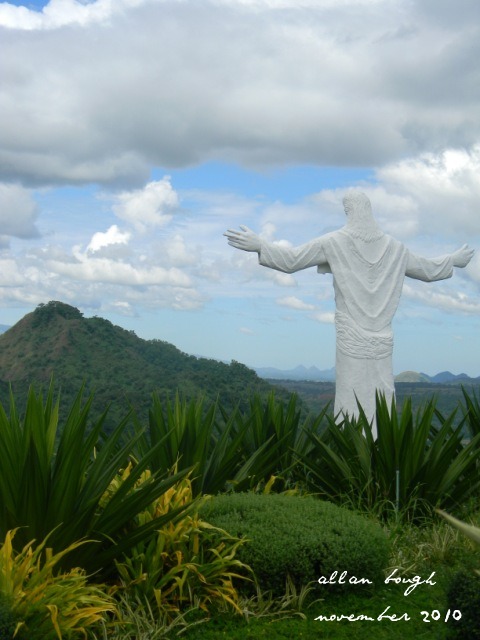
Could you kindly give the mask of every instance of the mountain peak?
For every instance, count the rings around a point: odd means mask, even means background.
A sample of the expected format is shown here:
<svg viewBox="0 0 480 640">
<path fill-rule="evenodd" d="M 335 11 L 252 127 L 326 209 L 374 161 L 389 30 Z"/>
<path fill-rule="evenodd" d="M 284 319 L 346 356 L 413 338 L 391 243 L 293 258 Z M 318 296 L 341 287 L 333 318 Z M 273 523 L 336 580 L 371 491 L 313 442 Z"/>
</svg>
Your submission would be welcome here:
<svg viewBox="0 0 480 640">
<path fill-rule="evenodd" d="M 119 406 L 131 405 L 143 412 L 148 408 L 152 391 L 157 391 L 162 398 L 174 397 L 178 390 L 183 397 L 191 399 L 201 397 L 213 402 L 219 399 L 223 407 L 241 405 L 246 406 L 253 392 L 266 396 L 273 388 L 257 376 L 253 370 L 234 362 L 228 364 L 183 353 L 175 346 L 161 340 L 145 340 L 101 317 L 85 318 L 77 308 L 58 301 L 51 301 L 37 307 L 0 336 L 0 393 L 11 383 L 15 392 L 27 390 L 30 384 L 46 386 L 53 375 L 62 390 L 62 397 L 71 398 L 85 384 L 86 392 L 95 391 L 95 402 L 98 407 L 115 403 Z"/>
<path fill-rule="evenodd" d="M 48 321 L 57 316 L 63 317 L 68 320 L 77 319 L 82 319 L 83 315 L 78 309 L 65 303 L 57 301 L 51 301 L 45 304 L 42 303 L 37 306 L 33 313 L 32 318 L 34 322 L 41 324 Z"/>
</svg>

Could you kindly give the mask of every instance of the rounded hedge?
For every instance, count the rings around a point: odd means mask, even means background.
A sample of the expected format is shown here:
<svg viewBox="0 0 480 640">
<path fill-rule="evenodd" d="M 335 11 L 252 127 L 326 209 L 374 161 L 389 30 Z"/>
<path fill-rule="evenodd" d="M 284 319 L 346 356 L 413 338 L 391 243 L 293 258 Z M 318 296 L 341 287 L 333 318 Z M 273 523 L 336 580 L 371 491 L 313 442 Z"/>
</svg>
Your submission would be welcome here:
<svg viewBox="0 0 480 640">
<path fill-rule="evenodd" d="M 456 610 L 461 611 L 462 616 L 460 620 L 450 622 L 450 633 L 449 637 L 461 640 L 472 640 L 480 638 L 480 575 L 473 571 L 462 570 L 453 575 L 447 591 L 448 608 L 452 611 Z"/>
<path fill-rule="evenodd" d="M 286 578 L 288 574 L 298 588 L 322 577 L 328 582 L 335 571 L 337 580 L 345 570 L 345 585 L 324 584 L 320 587 L 325 590 L 346 589 L 358 589 L 367 585 L 348 583 L 351 577 L 370 581 L 369 589 L 383 581 L 382 571 L 387 565 L 389 550 L 387 538 L 380 526 L 363 516 L 313 497 L 306 497 L 277 494 L 225 494 L 213 497 L 202 507 L 201 514 L 205 520 L 237 537 L 247 538 L 247 542 L 238 549 L 236 557 L 251 567 L 262 590 L 271 590 L 274 595 L 282 595 L 285 591 Z"/>
<path fill-rule="evenodd" d="M 17 620 L 16 617 L 12 612 L 9 600 L 0 593 L 0 640 L 12 640 L 16 625 Z"/>
</svg>

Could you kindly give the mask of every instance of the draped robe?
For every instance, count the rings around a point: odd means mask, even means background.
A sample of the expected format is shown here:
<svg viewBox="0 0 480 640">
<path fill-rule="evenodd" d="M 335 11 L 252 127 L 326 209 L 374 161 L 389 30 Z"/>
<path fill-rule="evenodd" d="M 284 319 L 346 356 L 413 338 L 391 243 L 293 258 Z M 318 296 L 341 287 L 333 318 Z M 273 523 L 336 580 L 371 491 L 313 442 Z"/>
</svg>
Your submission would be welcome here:
<svg viewBox="0 0 480 640">
<path fill-rule="evenodd" d="M 334 411 L 336 416 L 347 415 L 358 416 L 358 402 L 362 406 L 369 420 L 373 420 L 374 432 L 376 436 L 375 415 L 375 401 L 376 391 L 383 393 L 390 402 L 394 394 L 394 384 L 392 360 L 393 346 L 392 320 L 399 303 L 405 276 L 427 282 L 445 279 L 452 276 L 453 264 L 451 256 L 429 259 L 414 255 L 400 242 L 383 233 L 374 240 L 366 241 L 355 238 L 345 227 L 337 231 L 324 235 L 296 248 L 287 248 L 262 241 L 259 259 L 261 265 L 288 273 L 316 266 L 319 273 L 332 273 L 336 306 L 335 320 L 336 332 L 336 386 Z"/>
</svg>

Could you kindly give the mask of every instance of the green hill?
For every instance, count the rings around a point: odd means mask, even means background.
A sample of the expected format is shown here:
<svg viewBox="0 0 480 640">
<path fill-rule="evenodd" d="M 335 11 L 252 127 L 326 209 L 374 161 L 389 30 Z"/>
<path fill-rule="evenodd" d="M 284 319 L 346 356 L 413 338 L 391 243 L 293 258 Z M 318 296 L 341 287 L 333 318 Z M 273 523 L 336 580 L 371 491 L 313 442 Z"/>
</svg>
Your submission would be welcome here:
<svg viewBox="0 0 480 640">
<path fill-rule="evenodd" d="M 52 301 L 37 308 L 0 336 L 0 396 L 5 405 L 10 383 L 17 398 L 25 397 L 29 384 L 46 387 L 53 376 L 63 398 L 62 405 L 67 406 L 85 381 L 86 391 L 95 393 L 94 409 L 101 411 L 112 402 L 109 423 L 123 417 L 131 403 L 144 418 L 154 390 L 162 397 L 173 398 L 177 390 L 187 399 L 203 396 L 208 403 L 217 399 L 227 410 L 238 404 L 245 407 L 252 393 L 266 394 L 274 388 L 259 377 L 254 371 L 235 361 L 228 365 L 211 359 L 199 358 L 183 353 L 171 344 L 160 340 L 144 340 L 100 317 L 84 318 L 79 310 L 62 302 Z"/>
<path fill-rule="evenodd" d="M 413 371 L 405 371 L 395 376 L 395 383 L 427 383 L 431 380 L 424 374 Z"/>
</svg>

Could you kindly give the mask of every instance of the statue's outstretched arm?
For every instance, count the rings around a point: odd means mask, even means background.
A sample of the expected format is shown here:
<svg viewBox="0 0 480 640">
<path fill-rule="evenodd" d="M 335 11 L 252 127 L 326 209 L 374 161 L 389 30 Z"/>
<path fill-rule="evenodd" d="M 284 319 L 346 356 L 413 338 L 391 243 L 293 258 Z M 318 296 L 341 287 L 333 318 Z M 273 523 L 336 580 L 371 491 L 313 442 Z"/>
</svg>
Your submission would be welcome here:
<svg viewBox="0 0 480 640">
<path fill-rule="evenodd" d="M 452 276 L 454 267 L 464 268 L 469 263 L 475 251 L 467 246 L 469 245 L 463 245 L 461 248 L 451 254 L 434 258 L 425 258 L 409 252 L 406 270 L 406 276 L 412 278 L 429 282 L 450 278 Z"/>
<path fill-rule="evenodd" d="M 223 234 L 228 238 L 228 244 L 238 249 L 258 253 L 260 265 L 287 273 L 291 273 L 311 267 L 322 265 L 324 273 L 329 272 L 328 264 L 325 255 L 322 238 L 315 239 L 300 246 L 291 248 L 265 242 L 255 233 L 246 226 L 240 226 L 240 230 L 229 230 Z"/>
</svg>

